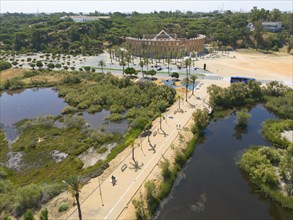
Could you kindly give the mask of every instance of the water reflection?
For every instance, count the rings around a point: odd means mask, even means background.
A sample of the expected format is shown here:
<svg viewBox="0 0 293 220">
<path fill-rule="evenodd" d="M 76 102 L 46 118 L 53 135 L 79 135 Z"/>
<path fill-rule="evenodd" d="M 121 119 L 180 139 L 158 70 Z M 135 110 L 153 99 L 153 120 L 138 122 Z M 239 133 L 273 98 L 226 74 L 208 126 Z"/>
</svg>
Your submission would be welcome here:
<svg viewBox="0 0 293 220">
<path fill-rule="evenodd" d="M 262 106 L 258 106 L 250 110 L 251 117 L 248 122 L 247 130 L 235 130 L 235 115 L 210 123 L 206 130 L 206 136 L 204 142 L 197 145 L 191 160 L 187 164 L 183 172 L 187 177 L 180 180 L 178 185 L 174 185 L 171 194 L 159 211 L 157 219 L 293 219 L 293 214 L 259 194 L 250 184 L 243 173 L 239 169 L 235 161 L 240 158 L 244 150 L 251 145 L 263 145 L 272 146 L 261 136 L 261 127 L 264 120 L 271 118 L 277 118 L 262 107 Z"/>
<path fill-rule="evenodd" d="M 15 123 L 26 118 L 31 119 L 41 116 L 50 115 L 56 115 L 60 114 L 61 110 L 67 105 L 62 98 L 59 98 L 57 92 L 50 88 L 42 88 L 40 89 L 29 89 L 3 93 L 0 98 L 1 105 L 0 106 L 0 120 L 3 125 L 4 130 L 6 134 L 8 141 L 12 141 L 19 135 L 17 130 L 15 129 L 14 124 Z"/>
</svg>

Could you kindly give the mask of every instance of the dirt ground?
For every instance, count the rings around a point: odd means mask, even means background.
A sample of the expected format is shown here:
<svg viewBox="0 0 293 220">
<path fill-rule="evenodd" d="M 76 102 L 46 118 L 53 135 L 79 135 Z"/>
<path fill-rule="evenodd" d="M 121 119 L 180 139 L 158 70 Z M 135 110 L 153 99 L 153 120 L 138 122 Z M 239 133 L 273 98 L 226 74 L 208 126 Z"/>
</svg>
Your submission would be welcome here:
<svg viewBox="0 0 293 220">
<path fill-rule="evenodd" d="M 195 63 L 198 67 L 202 67 L 205 62 L 209 71 L 217 74 L 223 77 L 239 76 L 243 76 L 255 78 L 261 80 L 277 80 L 286 81 L 292 82 L 293 76 L 293 58 L 291 54 L 286 53 L 282 52 L 271 54 L 265 54 L 252 50 L 238 50 L 237 52 L 223 53 L 219 52 L 216 56 L 209 58 L 209 55 L 204 58 L 197 61 Z"/>
</svg>

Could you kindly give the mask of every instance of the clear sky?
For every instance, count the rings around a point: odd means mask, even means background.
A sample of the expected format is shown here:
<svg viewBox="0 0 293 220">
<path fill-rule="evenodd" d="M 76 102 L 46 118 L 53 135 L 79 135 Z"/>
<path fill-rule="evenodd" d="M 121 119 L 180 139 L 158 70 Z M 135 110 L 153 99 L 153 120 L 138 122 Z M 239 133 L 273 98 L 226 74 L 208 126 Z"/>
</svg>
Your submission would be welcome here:
<svg viewBox="0 0 293 220">
<path fill-rule="evenodd" d="M 247 12 L 255 6 L 269 10 L 276 8 L 282 11 L 292 11 L 293 4 L 291 0 L 261 0 L 257 1 L 241 0 L 231 0 L 227 1 L 217 0 L 191 0 L 187 1 L 173 0 L 147 0 L 149 1 L 135 0 L 126 1 L 122 0 L 109 0 L 105 1 L 95 0 L 52 0 L 33 0 L 29 1 L 25 0 L 0 0 L 0 13 L 11 12 L 18 12 L 29 13 L 44 12 L 48 13 L 57 12 L 83 12 L 85 13 L 97 11 L 102 12 L 113 12 L 117 11 L 122 12 L 131 12 L 135 11 L 140 12 L 167 11 L 173 11 L 178 10 L 182 11 L 205 12 L 224 9 L 223 10 L 241 11 L 240 10 Z"/>
</svg>

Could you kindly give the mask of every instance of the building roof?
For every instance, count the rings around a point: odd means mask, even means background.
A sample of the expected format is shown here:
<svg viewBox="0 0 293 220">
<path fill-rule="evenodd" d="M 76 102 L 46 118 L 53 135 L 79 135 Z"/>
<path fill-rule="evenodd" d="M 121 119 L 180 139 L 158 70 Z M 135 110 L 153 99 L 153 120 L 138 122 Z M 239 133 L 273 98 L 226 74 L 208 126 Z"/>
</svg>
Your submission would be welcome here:
<svg viewBox="0 0 293 220">
<path fill-rule="evenodd" d="M 176 34 L 168 34 L 165 30 L 161 30 L 158 34 L 150 34 L 144 35 L 144 37 L 142 38 L 149 39 L 154 39 L 152 40 L 161 39 L 172 39 L 177 38 Z"/>
</svg>

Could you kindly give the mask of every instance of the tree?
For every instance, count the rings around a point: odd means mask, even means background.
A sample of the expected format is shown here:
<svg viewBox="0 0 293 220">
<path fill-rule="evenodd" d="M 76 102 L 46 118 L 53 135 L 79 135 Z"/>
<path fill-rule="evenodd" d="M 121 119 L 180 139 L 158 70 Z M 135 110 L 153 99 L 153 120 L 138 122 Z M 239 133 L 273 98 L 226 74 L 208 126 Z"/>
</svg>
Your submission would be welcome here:
<svg viewBox="0 0 293 220">
<path fill-rule="evenodd" d="M 176 94 L 176 99 L 177 99 L 179 104 L 178 109 L 178 110 L 182 110 L 180 105 L 180 101 L 183 100 L 182 96 L 178 94 Z"/>
<path fill-rule="evenodd" d="M 122 75 L 124 75 L 125 70 L 124 69 L 126 65 L 125 61 L 123 59 L 120 63 L 121 67 L 122 65 L 123 70 Z"/>
<path fill-rule="evenodd" d="M 23 217 L 23 220 L 35 220 L 34 215 L 32 211 L 33 210 L 28 209 L 28 211 L 27 209 Z"/>
<path fill-rule="evenodd" d="M 127 67 L 129 67 L 129 63 L 131 62 L 131 58 L 130 54 L 127 53 L 126 56 Z"/>
<path fill-rule="evenodd" d="M 99 67 L 100 65 L 102 72 L 103 73 L 104 73 L 103 70 L 104 65 L 105 67 L 105 62 L 102 60 L 100 60 L 98 64 Z"/>
<path fill-rule="evenodd" d="M 247 125 L 248 120 L 251 116 L 247 111 L 243 110 L 241 111 L 240 111 L 236 113 L 237 123 L 238 126 L 246 127 Z"/>
<path fill-rule="evenodd" d="M 200 132 L 208 125 L 210 120 L 209 113 L 207 108 L 202 109 L 204 110 L 198 109 L 192 114 L 194 122 L 195 123 L 193 127 L 192 126 L 192 131 L 193 133 Z"/>
<path fill-rule="evenodd" d="M 48 212 L 47 208 L 45 208 L 41 210 L 40 214 L 39 218 L 40 216 L 40 220 L 48 220 Z"/>
<path fill-rule="evenodd" d="M 152 79 L 155 74 L 156 76 L 156 71 L 152 69 L 152 70 L 147 71 L 147 74 L 150 75 L 151 75 Z"/>
<path fill-rule="evenodd" d="M 185 88 L 186 96 L 186 103 L 188 101 L 187 97 L 188 91 L 189 82 L 189 78 L 188 77 L 185 79 L 186 83 L 186 90 Z"/>
<path fill-rule="evenodd" d="M 32 67 L 33 71 L 35 68 L 35 64 L 33 63 L 29 63 L 29 66 Z"/>
<path fill-rule="evenodd" d="M 197 76 L 195 75 L 191 75 L 190 78 L 193 85 L 192 94 L 193 96 L 194 94 L 194 90 L 195 82 L 197 78 Z"/>
<path fill-rule="evenodd" d="M 54 63 L 49 63 L 47 66 L 49 70 L 55 69 L 53 68 L 55 67 Z"/>
<path fill-rule="evenodd" d="M 194 63 L 194 59 L 196 56 L 195 52 L 193 52 L 192 51 L 191 56 L 193 59 L 192 58 L 193 64 L 193 68 L 195 66 Z"/>
<path fill-rule="evenodd" d="M 43 65 L 42 61 L 38 61 L 37 60 L 36 65 L 40 70 L 43 66 Z"/>
<path fill-rule="evenodd" d="M 55 63 L 55 67 L 58 69 L 60 69 L 62 67 L 61 64 L 57 63 L 56 65 Z"/>
<path fill-rule="evenodd" d="M 129 67 L 125 69 L 125 74 L 130 75 L 135 74 L 136 76 L 137 72 L 133 67 Z"/>
<path fill-rule="evenodd" d="M 170 57 L 167 58 L 168 70 L 168 76 L 170 73 L 170 65 L 171 61 Z"/>
<path fill-rule="evenodd" d="M 174 78 L 178 79 L 179 77 L 179 73 L 177 72 L 172 72 L 171 75 L 172 78 Z"/>
<path fill-rule="evenodd" d="M 89 72 L 91 69 L 91 67 L 89 66 L 85 66 L 83 67 L 86 72 Z"/>
<path fill-rule="evenodd" d="M 255 23 L 255 28 L 253 32 L 253 34 L 255 42 L 255 47 L 257 51 L 261 46 L 262 46 L 264 41 L 263 38 L 263 34 L 264 30 L 261 22 L 259 21 Z"/>
<path fill-rule="evenodd" d="M 142 60 L 139 62 L 139 66 L 141 67 L 141 70 L 143 78 L 144 78 L 144 71 L 143 70 L 144 62 Z"/>
<path fill-rule="evenodd" d="M 72 195 L 75 198 L 77 205 L 78 210 L 79 220 L 82 220 L 82 215 L 80 203 L 79 198 L 79 193 L 82 186 L 80 177 L 76 176 L 73 176 L 71 177 L 65 181 L 66 184 L 68 188 L 68 190 Z"/>
<path fill-rule="evenodd" d="M 190 67 L 191 63 L 191 62 L 190 58 L 189 58 L 185 60 L 184 63 L 186 69 L 187 79 L 188 77 L 188 67 Z M 190 75 L 190 72 L 189 73 Z"/>
</svg>

